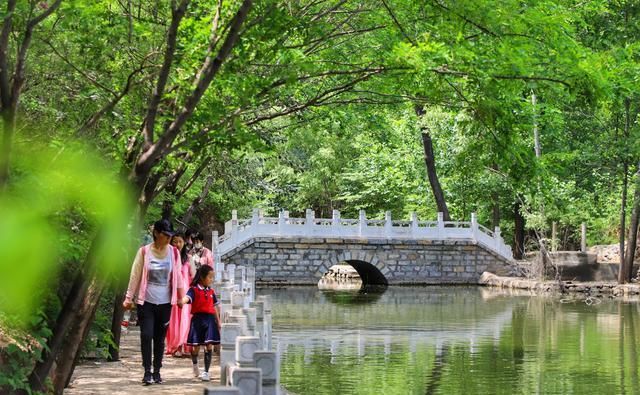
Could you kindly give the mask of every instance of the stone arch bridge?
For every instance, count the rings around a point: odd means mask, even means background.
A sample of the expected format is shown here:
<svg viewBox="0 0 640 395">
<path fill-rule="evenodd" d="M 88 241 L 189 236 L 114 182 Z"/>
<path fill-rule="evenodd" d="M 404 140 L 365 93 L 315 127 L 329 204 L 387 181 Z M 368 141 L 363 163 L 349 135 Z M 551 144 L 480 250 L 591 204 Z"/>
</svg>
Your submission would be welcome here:
<svg viewBox="0 0 640 395">
<path fill-rule="evenodd" d="M 235 209 L 230 220 L 225 225 L 225 233 L 219 237 L 216 231 L 213 235 L 213 251 L 218 264 L 243 266 L 254 272 L 257 284 L 315 285 L 330 267 L 344 261 L 355 268 L 365 284 L 476 284 L 483 271 L 504 272 L 513 260 L 511 249 L 501 237 L 499 227 L 492 231 L 479 224 L 474 213 L 469 221 L 444 221 L 440 212 L 437 221 L 419 221 L 415 212 L 409 221 L 393 221 L 389 212 L 384 220 L 367 220 L 365 211 L 361 211 L 358 219 L 343 219 L 337 210 L 330 219 L 315 218 L 312 210 L 307 210 L 306 218 L 290 218 L 286 211 L 281 212 L 278 217 L 264 217 L 259 210 L 254 210 L 251 219 L 238 219 Z"/>
</svg>

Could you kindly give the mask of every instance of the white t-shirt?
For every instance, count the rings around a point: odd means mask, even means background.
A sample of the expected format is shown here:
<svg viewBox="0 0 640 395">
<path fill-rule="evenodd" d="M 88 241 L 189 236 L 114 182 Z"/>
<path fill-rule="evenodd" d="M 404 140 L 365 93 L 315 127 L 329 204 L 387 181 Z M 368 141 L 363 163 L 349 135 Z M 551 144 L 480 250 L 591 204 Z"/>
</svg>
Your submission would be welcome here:
<svg viewBox="0 0 640 395">
<path fill-rule="evenodd" d="M 150 256 L 150 264 L 148 269 L 147 282 L 148 283 L 145 298 L 145 302 L 156 304 L 166 304 L 171 302 L 171 281 L 170 283 L 173 265 L 173 256 L 171 248 L 168 248 L 168 254 L 162 259 L 157 258 L 152 252 Z"/>
</svg>

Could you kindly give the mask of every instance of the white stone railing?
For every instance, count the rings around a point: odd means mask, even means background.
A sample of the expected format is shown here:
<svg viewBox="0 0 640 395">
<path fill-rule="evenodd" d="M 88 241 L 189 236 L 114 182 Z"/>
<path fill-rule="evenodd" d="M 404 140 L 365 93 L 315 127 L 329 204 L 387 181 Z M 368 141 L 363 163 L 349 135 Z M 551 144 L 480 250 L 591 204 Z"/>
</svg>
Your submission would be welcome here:
<svg viewBox="0 0 640 395">
<path fill-rule="evenodd" d="M 492 231 L 479 224 L 475 213 L 471 213 L 471 221 L 443 221 L 443 213 L 438 213 L 438 221 L 419 221 L 416 213 L 412 213 L 410 221 L 392 220 L 390 211 L 386 213 L 384 220 L 367 220 L 365 210 L 360 210 L 359 219 L 342 219 L 339 211 L 334 210 L 332 219 L 316 218 L 312 210 L 307 210 L 305 218 L 290 218 L 287 211 L 281 211 L 278 217 L 264 217 L 259 209 L 254 209 L 252 219 L 238 219 L 236 209 L 232 213 L 232 220 L 225 222 L 225 233 L 218 238 L 218 232 L 213 232 L 213 251 L 218 263 L 222 256 L 249 240 L 260 237 L 291 238 L 337 238 L 388 239 L 460 241 L 469 241 L 480 245 L 510 261 L 513 259 L 511 247 L 504 242 L 498 226 Z"/>
</svg>

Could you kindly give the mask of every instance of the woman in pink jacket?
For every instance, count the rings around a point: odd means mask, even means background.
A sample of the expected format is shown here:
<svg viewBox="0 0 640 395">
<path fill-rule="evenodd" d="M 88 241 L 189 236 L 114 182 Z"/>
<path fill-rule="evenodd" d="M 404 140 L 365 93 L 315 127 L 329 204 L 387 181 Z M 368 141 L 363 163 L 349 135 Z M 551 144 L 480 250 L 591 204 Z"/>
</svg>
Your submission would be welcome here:
<svg viewBox="0 0 640 395">
<path fill-rule="evenodd" d="M 153 242 L 139 249 L 133 263 L 127 292 L 123 305 L 125 309 L 131 309 L 136 303 L 140 328 L 141 349 L 144 371 L 143 384 L 148 385 L 153 383 L 162 384 L 160 373 L 165 344 L 165 336 L 169 323 L 172 305 L 176 305 L 178 301 L 184 296 L 184 284 L 182 276 L 182 265 L 179 251 L 168 243 L 174 234 L 172 225 L 169 220 L 164 219 L 154 223 L 153 234 Z M 153 373 L 151 372 L 152 362 L 152 350 L 153 352 Z"/>
<path fill-rule="evenodd" d="M 193 246 L 190 252 L 190 257 L 192 269 L 194 273 L 203 265 L 214 267 L 214 263 L 212 251 L 205 247 L 203 243 L 204 241 L 204 236 L 201 232 L 197 231 L 192 234 Z"/>
<path fill-rule="evenodd" d="M 191 315 L 191 305 L 185 305 L 181 307 L 174 305 L 172 307 L 169 325 L 166 337 L 166 354 L 170 354 L 175 357 L 179 357 L 190 353 L 190 346 L 186 345 L 188 335 L 190 327 Z M 184 290 L 188 289 L 195 274 L 191 269 L 189 256 L 185 242 L 185 236 L 181 233 L 176 233 L 171 240 L 171 245 L 177 248 L 180 252 L 182 264 L 181 268 Z"/>
</svg>

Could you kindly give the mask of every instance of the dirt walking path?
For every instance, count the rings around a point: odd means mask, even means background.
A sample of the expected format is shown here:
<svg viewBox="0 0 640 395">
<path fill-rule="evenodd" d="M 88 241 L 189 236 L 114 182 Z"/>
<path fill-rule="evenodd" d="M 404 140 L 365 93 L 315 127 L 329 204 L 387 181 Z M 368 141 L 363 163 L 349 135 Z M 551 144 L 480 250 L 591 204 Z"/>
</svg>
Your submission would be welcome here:
<svg viewBox="0 0 640 395">
<path fill-rule="evenodd" d="M 76 367 L 70 386 L 63 393 L 71 395 L 82 394 L 108 394 L 112 395 L 129 394 L 170 394 L 174 395 L 183 394 L 202 394 L 205 386 L 219 385 L 220 375 L 219 360 L 215 356 L 210 371 L 212 381 L 206 384 L 193 376 L 191 358 L 176 358 L 169 356 L 165 356 L 161 372 L 164 382 L 160 385 L 143 386 L 141 382 L 143 374 L 142 362 L 139 343 L 139 331 L 137 327 L 133 327 L 121 340 L 121 360 L 117 362 L 91 361 L 85 361 Z M 203 358 L 201 350 L 199 366 L 203 369 Z"/>
</svg>

